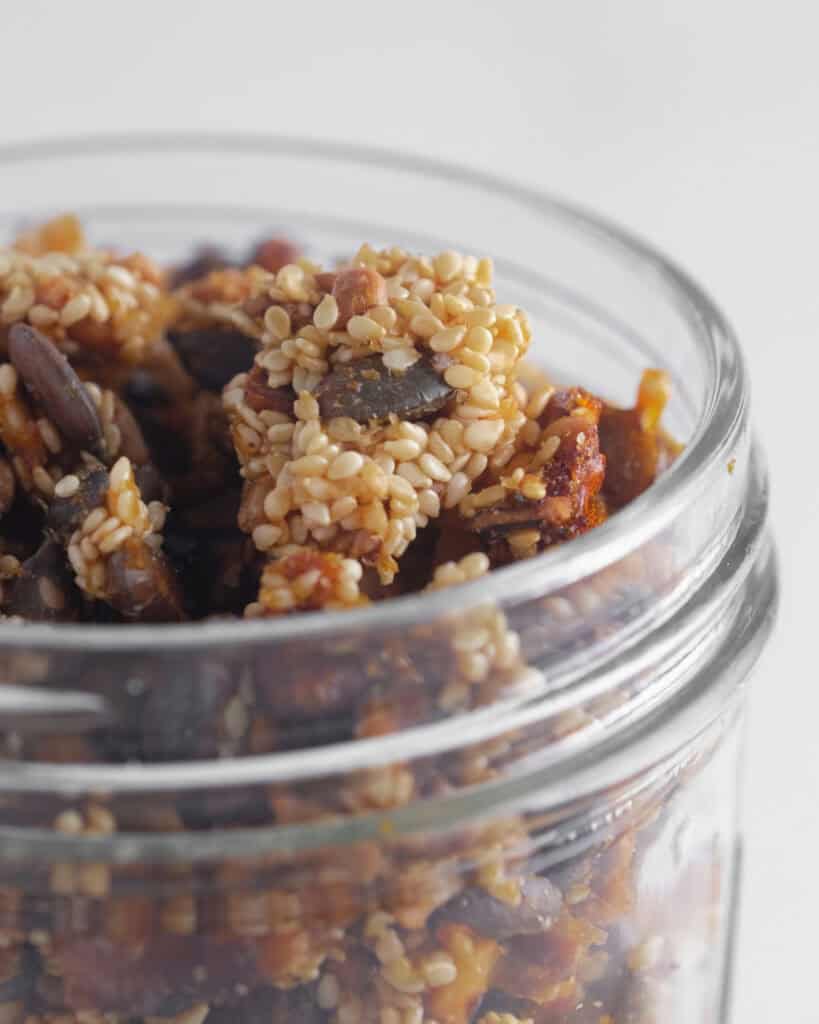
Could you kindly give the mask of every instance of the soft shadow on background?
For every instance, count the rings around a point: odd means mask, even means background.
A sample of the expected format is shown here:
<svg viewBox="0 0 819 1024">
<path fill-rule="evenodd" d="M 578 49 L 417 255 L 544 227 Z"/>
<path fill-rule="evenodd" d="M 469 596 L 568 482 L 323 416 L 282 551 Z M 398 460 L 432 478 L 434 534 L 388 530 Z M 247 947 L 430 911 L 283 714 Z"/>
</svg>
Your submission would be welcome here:
<svg viewBox="0 0 819 1024">
<path fill-rule="evenodd" d="M 805 998 L 815 959 L 817 796 L 819 785 L 815 737 L 819 708 L 814 663 L 819 486 L 813 451 L 819 293 L 816 258 L 819 80 L 815 53 L 819 8 L 807 3 L 749 4 L 726 0 L 634 0 L 627 4 L 451 2 L 311 4 L 230 3 L 144 0 L 133 7 L 90 0 L 76 6 L 30 0 L 4 9 L 1 72 L 4 141 L 98 131 L 221 130 L 297 133 L 393 146 L 469 163 L 556 192 L 599 210 L 652 239 L 701 280 L 730 316 L 745 346 L 753 380 L 756 424 L 772 464 L 774 517 L 784 572 L 780 626 L 758 675 L 750 729 L 745 809 L 748 843 L 733 1017 L 744 1024 L 816 1022 L 816 1003 Z"/>
</svg>

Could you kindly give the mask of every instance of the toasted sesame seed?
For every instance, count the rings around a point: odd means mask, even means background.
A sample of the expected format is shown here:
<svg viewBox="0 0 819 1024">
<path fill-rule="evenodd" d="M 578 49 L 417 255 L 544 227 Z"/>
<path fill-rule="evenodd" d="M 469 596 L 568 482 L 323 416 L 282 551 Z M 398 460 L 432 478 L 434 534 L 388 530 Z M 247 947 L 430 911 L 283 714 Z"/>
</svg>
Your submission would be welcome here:
<svg viewBox="0 0 819 1024">
<path fill-rule="evenodd" d="M 353 339 L 364 342 L 375 340 L 379 340 L 384 337 L 385 329 L 381 324 L 367 316 L 355 315 L 349 319 L 346 330 Z"/>
<path fill-rule="evenodd" d="M 91 312 L 93 304 L 91 295 L 87 293 L 80 293 L 69 300 L 63 307 L 60 313 L 60 321 L 63 326 L 69 327 L 87 317 Z"/>
<path fill-rule="evenodd" d="M 6 396 L 10 396 L 15 393 L 17 386 L 17 373 L 14 367 L 8 363 L 0 365 L 0 394 Z"/>
<path fill-rule="evenodd" d="M 502 420 L 479 420 L 468 425 L 464 434 L 464 441 L 467 446 L 475 451 L 483 453 L 491 451 L 500 439 L 504 429 L 504 424 Z"/>
<path fill-rule="evenodd" d="M 430 452 L 426 452 L 418 459 L 418 464 L 421 471 L 434 480 L 442 482 L 447 482 L 451 479 L 452 474 L 448 468 L 435 456 Z"/>
<path fill-rule="evenodd" d="M 338 305 L 332 294 L 326 294 L 316 308 L 313 318 L 313 323 L 319 330 L 326 331 L 332 329 L 338 319 L 339 313 Z"/>
<path fill-rule="evenodd" d="M 298 419 L 303 421 L 316 420 L 319 416 L 319 408 L 318 403 L 314 397 L 307 391 L 301 391 L 298 398 L 294 404 L 294 412 Z"/>
<path fill-rule="evenodd" d="M 444 373 L 444 380 L 452 387 L 462 389 L 468 389 L 480 381 L 480 374 L 470 367 L 456 363 L 446 369 Z"/>
<path fill-rule="evenodd" d="M 382 360 L 387 369 L 394 372 L 401 372 L 406 370 L 417 362 L 420 358 L 420 353 L 409 347 L 400 347 L 384 353 Z"/>
<path fill-rule="evenodd" d="M 55 495 L 60 498 L 68 498 L 76 494 L 80 486 L 80 480 L 76 475 L 70 474 L 61 478 L 55 486 L 54 491 Z"/>
<path fill-rule="evenodd" d="M 134 530 L 131 525 L 122 525 L 116 530 L 109 534 L 100 542 L 99 547 L 100 553 L 105 554 L 109 554 L 116 550 L 127 540 L 133 535 Z"/>
<path fill-rule="evenodd" d="M 466 334 L 466 329 L 462 326 L 453 326 L 438 331 L 429 339 L 429 345 L 432 350 L 441 353 L 447 353 L 456 349 L 462 342 Z M 445 374 L 445 379 L 454 387 L 461 386 L 452 382 Z"/>
</svg>

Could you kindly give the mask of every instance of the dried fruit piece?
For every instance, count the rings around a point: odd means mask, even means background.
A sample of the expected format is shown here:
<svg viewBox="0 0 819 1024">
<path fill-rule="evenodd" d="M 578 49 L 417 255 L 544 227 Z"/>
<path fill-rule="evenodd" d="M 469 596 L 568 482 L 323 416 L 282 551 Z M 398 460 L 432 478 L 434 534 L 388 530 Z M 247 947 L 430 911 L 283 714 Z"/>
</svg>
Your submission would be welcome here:
<svg viewBox="0 0 819 1024">
<path fill-rule="evenodd" d="M 56 540 L 46 539 L 33 556 L 22 563 L 19 574 L 8 588 L 6 611 L 32 621 L 76 621 L 79 616 L 81 596 L 74 583 L 67 563 L 63 547 Z"/>
<path fill-rule="evenodd" d="M 261 412 L 265 410 L 291 414 L 295 397 L 292 388 L 288 386 L 283 386 L 276 388 L 271 388 L 268 383 L 268 373 L 260 366 L 254 365 L 248 374 L 244 386 L 244 398 L 247 405 L 256 412 Z"/>
<path fill-rule="evenodd" d="M 215 245 L 202 245 L 194 253 L 190 260 L 174 268 L 171 274 L 171 286 L 177 288 L 185 284 L 207 276 L 211 271 L 220 270 L 231 266 L 233 262 L 225 250 Z"/>
<path fill-rule="evenodd" d="M 0 518 L 6 514 L 13 504 L 16 492 L 16 487 L 14 473 L 8 461 L 0 455 Z"/>
<path fill-rule="evenodd" d="M 219 391 L 236 375 L 249 369 L 258 347 L 255 341 L 240 332 L 216 328 L 203 328 L 182 332 L 170 332 L 169 337 L 187 370 L 203 388 L 213 391 Z"/>
<path fill-rule="evenodd" d="M 78 486 L 72 495 L 64 497 L 55 496 L 48 506 L 45 523 L 46 530 L 66 545 L 71 536 L 82 524 L 89 514 L 103 503 L 109 482 L 107 470 L 101 464 L 97 463 L 77 471 Z"/>
<path fill-rule="evenodd" d="M 101 450 L 103 440 L 101 423 L 95 406 L 85 387 L 65 357 L 44 334 L 27 324 L 17 323 L 9 329 L 9 355 L 28 392 L 68 440 L 81 448 L 92 452 Z"/>
<path fill-rule="evenodd" d="M 186 618 L 181 595 L 172 570 L 160 552 L 153 550 L 136 537 L 128 540 L 106 560 L 104 589 L 107 602 L 127 620 L 145 622 L 164 622 L 181 621 Z"/>
<path fill-rule="evenodd" d="M 670 392 L 668 375 L 659 370 L 647 370 L 643 374 L 635 407 L 631 409 L 621 409 L 608 405 L 603 408 L 599 426 L 601 448 L 607 459 L 607 469 L 604 487 L 605 496 L 615 509 L 622 507 L 640 495 L 652 484 L 667 461 L 667 442 L 658 425 Z"/>
<path fill-rule="evenodd" d="M 362 315 L 375 306 L 387 304 L 388 300 L 386 282 L 382 275 L 372 268 L 358 267 L 338 271 L 332 284 L 332 294 L 336 301 L 339 313 L 336 327 L 343 328 L 353 316 Z"/>
<path fill-rule="evenodd" d="M 439 412 L 449 401 L 456 391 L 445 380 L 436 367 L 435 357 L 422 356 L 404 372 L 394 373 L 386 368 L 380 355 L 374 355 L 336 366 L 321 382 L 316 391 L 321 416 L 325 419 L 347 417 L 359 423 L 385 422 L 392 414 L 403 420 L 416 421 L 426 419 Z"/>
<path fill-rule="evenodd" d="M 255 248 L 250 261 L 263 267 L 270 272 L 275 273 L 285 266 L 291 264 L 296 264 L 301 257 L 301 251 L 294 243 L 284 238 L 273 237 L 262 242 Z"/>
<path fill-rule="evenodd" d="M 560 910 L 562 902 L 561 891 L 546 878 L 536 876 L 523 879 L 520 884 L 520 899 L 515 905 L 496 898 L 482 888 L 469 888 L 459 894 L 438 912 L 437 919 L 465 925 L 480 934 L 502 941 L 514 935 L 536 934 L 549 929 Z"/>
</svg>

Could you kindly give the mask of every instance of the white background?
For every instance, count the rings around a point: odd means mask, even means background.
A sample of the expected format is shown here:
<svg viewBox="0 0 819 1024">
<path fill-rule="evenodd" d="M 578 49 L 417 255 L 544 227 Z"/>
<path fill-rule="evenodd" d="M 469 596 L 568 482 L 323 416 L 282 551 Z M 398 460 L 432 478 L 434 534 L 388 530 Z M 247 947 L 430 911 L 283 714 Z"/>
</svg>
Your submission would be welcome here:
<svg viewBox="0 0 819 1024">
<path fill-rule="evenodd" d="M 819 14 L 811 0 L 619 0 L 615 2 L 448 2 L 245 2 L 6 2 L 0 27 L 0 130 L 6 140 L 103 130 L 212 129 L 297 133 L 390 145 L 467 162 L 572 197 L 647 235 L 693 272 L 727 310 L 745 345 L 752 371 L 756 422 L 771 461 L 784 590 L 779 627 L 754 694 L 746 807 L 749 840 L 734 1017 L 737 1024 L 816 1023 L 819 1011 L 813 987 L 817 970 L 819 737 L 819 683 L 813 660 L 819 639 L 815 574 L 819 571 L 816 400 L 819 336 L 819 256 L 816 237 L 819 181 Z"/>
</svg>

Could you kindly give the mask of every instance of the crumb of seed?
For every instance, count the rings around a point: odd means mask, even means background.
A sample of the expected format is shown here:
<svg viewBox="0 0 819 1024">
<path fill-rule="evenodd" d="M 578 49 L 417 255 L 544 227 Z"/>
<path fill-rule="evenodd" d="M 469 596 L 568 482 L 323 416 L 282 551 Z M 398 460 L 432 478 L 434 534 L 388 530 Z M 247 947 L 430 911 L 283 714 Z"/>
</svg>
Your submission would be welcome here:
<svg viewBox="0 0 819 1024">
<path fill-rule="evenodd" d="M 164 509 L 160 503 L 153 503 L 151 509 L 144 503 L 134 476 L 133 467 L 128 457 L 122 456 L 113 465 L 108 476 L 108 485 L 101 504 L 90 510 L 80 526 L 70 538 L 67 549 L 68 558 L 74 570 L 78 586 L 91 596 L 101 598 L 106 595 L 106 581 L 105 564 L 108 558 L 132 538 L 139 539 L 150 546 L 154 536 L 161 538 L 154 530 L 161 530 L 164 520 Z M 79 484 L 72 492 L 79 490 Z"/>
<path fill-rule="evenodd" d="M 82 350 L 126 363 L 139 363 L 158 338 L 170 315 L 170 306 L 162 285 L 162 276 L 157 266 L 140 254 L 124 257 L 68 243 L 63 249 L 42 250 L 49 234 L 41 231 L 41 239 L 10 248 L 0 248 L 0 323 L 7 325 L 26 321 L 44 332 L 67 354 Z"/>
<path fill-rule="evenodd" d="M 363 571 L 357 561 L 336 554 L 294 545 L 282 547 L 265 567 L 262 576 L 257 600 L 246 608 L 245 615 L 250 618 L 281 614 L 299 610 L 339 610 L 361 606 L 367 601 L 358 588 Z"/>
</svg>

